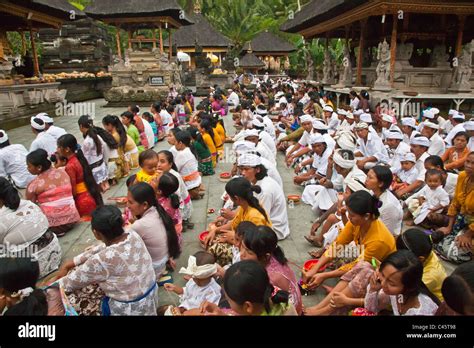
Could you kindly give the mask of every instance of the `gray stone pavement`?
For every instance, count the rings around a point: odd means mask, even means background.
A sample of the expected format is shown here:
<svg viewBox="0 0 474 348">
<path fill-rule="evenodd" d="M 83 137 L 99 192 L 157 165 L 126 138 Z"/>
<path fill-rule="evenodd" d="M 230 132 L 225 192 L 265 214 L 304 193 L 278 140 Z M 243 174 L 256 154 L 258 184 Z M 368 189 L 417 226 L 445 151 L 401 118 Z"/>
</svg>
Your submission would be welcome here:
<svg viewBox="0 0 474 348">
<path fill-rule="evenodd" d="M 218 179 L 220 173 L 231 170 L 231 163 L 219 163 L 217 173 L 214 177 L 203 177 L 203 184 L 206 189 L 206 194 L 203 200 L 193 202 L 193 215 L 191 220 L 195 225 L 195 229 L 184 233 L 184 245 L 182 254 L 177 261 L 177 270 L 186 265 L 189 256 L 202 249 L 198 239 L 199 234 L 207 229 L 207 225 L 218 215 L 207 215 L 208 209 L 213 208 L 218 212 L 222 205 L 221 198 L 225 184 Z M 299 278 L 301 266 L 310 258 L 308 253 L 312 248 L 303 237 L 310 229 L 311 223 L 315 218 L 309 206 L 302 204 L 288 208 L 288 216 L 291 233 L 288 238 L 280 243 L 295 273 Z M 90 223 L 81 223 L 60 240 L 63 251 L 63 260 L 69 259 L 81 253 L 87 247 L 97 243 L 90 228 Z M 283 154 L 278 154 L 278 167 L 284 183 L 285 194 L 302 194 L 302 188 L 292 184 L 293 172 L 285 167 Z M 34 138 L 29 126 L 25 126 L 7 132 L 12 143 L 21 143 L 28 148 Z M 120 115 L 126 109 L 122 108 L 104 108 L 105 103 L 103 99 L 88 101 L 96 104 L 96 113 L 95 118 L 97 126 L 101 124 L 101 119 L 108 114 Z M 77 123 L 79 116 L 74 117 L 62 117 L 55 119 L 55 124 L 65 129 L 70 133 L 76 136 L 78 140 L 82 139 Z M 103 196 L 107 204 L 115 204 L 107 200 L 112 197 L 124 196 L 127 192 L 124 179 Z M 302 298 L 306 307 L 311 306 L 321 301 L 325 295 L 324 290 L 318 289 L 315 294 Z M 177 304 L 178 299 L 177 295 L 169 293 L 160 288 L 160 305 Z M 232 126 L 232 118 L 228 115 L 224 120 L 228 134 L 233 135 L 235 131 Z M 176 270 L 173 275 L 174 281 L 177 285 L 184 286 L 186 282 Z M 155 147 L 157 151 L 170 148 L 166 141 L 160 143 Z M 445 263 L 448 273 L 452 272 L 455 266 Z M 332 286 L 336 284 L 336 280 L 325 282 Z M 226 144 L 227 149 L 231 150 L 231 144 Z"/>
</svg>

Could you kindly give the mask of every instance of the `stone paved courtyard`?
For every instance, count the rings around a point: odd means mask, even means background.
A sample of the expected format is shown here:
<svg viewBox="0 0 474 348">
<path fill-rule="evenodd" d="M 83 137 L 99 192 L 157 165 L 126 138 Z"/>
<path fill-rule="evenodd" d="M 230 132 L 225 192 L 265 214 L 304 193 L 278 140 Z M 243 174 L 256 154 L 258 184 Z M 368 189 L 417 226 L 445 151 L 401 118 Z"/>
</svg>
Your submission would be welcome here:
<svg viewBox="0 0 474 348">
<path fill-rule="evenodd" d="M 177 270 L 187 265 L 188 256 L 202 249 L 197 236 L 207 229 L 207 224 L 215 218 L 217 214 L 207 215 L 208 209 L 213 208 L 218 212 L 222 205 L 221 199 L 225 184 L 219 180 L 219 174 L 230 170 L 232 164 L 223 162 L 218 165 L 216 175 L 211 177 L 203 177 L 203 184 L 206 189 L 206 194 L 203 200 L 193 202 L 193 211 L 192 222 L 195 223 L 195 228 L 184 233 L 184 248 L 181 256 L 177 261 Z M 309 206 L 302 204 L 288 207 L 288 216 L 291 233 L 289 238 L 280 244 L 290 262 L 291 267 L 299 278 L 301 265 L 310 258 L 307 252 L 313 249 L 302 237 L 310 231 L 311 223 L 315 218 Z M 79 254 L 88 246 L 97 243 L 90 228 L 90 223 L 80 223 L 70 232 L 59 240 L 63 250 L 63 260 L 71 258 Z M 292 183 L 293 171 L 285 167 L 283 155 L 279 154 L 277 159 L 279 171 L 283 179 L 285 194 L 301 194 L 303 190 Z M 28 149 L 33 139 L 33 135 L 29 126 L 24 126 L 7 132 L 12 143 L 21 143 Z M 104 108 L 105 103 L 103 99 L 88 101 L 94 103 L 96 112 L 95 118 L 96 124 L 100 126 L 102 118 L 109 114 L 119 115 L 126 109 L 122 108 Z M 76 137 L 81 142 L 82 137 L 77 124 L 79 116 L 74 117 L 62 117 L 55 120 L 56 125 L 65 129 Z M 124 179 L 119 184 L 106 193 L 104 197 L 107 204 L 115 204 L 108 198 L 123 196 L 127 193 Z M 324 290 L 318 289 L 314 295 L 303 297 L 304 306 L 310 306 L 319 302 L 325 295 Z M 167 293 L 160 287 L 160 305 L 177 304 L 177 295 Z M 228 134 L 233 135 L 235 131 L 232 126 L 232 118 L 228 115 L 224 120 Z M 176 271 L 173 275 L 175 283 L 181 286 L 186 284 L 181 275 Z M 170 148 L 166 141 L 160 143 L 154 148 L 158 151 Z M 444 263 L 448 273 L 452 272 L 454 265 Z M 231 144 L 226 144 L 227 149 L 226 153 L 231 153 Z M 327 285 L 335 285 L 333 280 Z"/>
</svg>

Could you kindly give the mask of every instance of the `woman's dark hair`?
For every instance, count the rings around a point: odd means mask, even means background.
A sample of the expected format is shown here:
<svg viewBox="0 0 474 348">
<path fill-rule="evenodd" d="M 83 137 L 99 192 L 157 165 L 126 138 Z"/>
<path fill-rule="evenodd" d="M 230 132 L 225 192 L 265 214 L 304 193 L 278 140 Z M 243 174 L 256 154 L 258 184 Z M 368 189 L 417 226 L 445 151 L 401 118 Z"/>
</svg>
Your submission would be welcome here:
<svg viewBox="0 0 474 348">
<path fill-rule="evenodd" d="M 92 213 L 91 228 L 99 232 L 107 238 L 107 240 L 112 240 L 120 236 L 124 233 L 123 224 L 123 219 L 121 211 L 117 207 L 113 206 L 109 206 L 105 205 L 95 209 Z"/>
<path fill-rule="evenodd" d="M 393 179 L 393 175 L 391 171 L 388 167 L 384 166 L 376 166 L 371 169 L 373 171 L 377 178 L 377 180 L 383 184 L 382 189 L 381 187 L 382 192 L 385 192 L 391 186 Z"/>
<path fill-rule="evenodd" d="M 453 142 L 457 137 L 463 137 L 467 140 L 465 141 L 469 141 L 470 136 L 469 136 L 467 132 L 463 131 L 461 131 L 457 133 L 456 134 L 453 138 Z"/>
<path fill-rule="evenodd" d="M 131 112 L 127 111 L 123 113 L 122 112 L 121 117 L 125 117 L 125 118 L 129 119 L 130 122 L 134 125 L 135 125 L 134 114 Z"/>
<path fill-rule="evenodd" d="M 258 199 L 254 196 L 254 192 L 258 194 L 261 193 L 261 188 L 258 186 L 252 186 L 250 182 L 246 179 L 241 177 L 233 179 L 226 184 L 225 189 L 229 196 L 234 197 L 238 197 L 243 199 L 252 207 L 258 210 L 264 217 L 267 222 L 269 222 L 269 218 L 264 208 L 260 204 Z"/>
<path fill-rule="evenodd" d="M 242 305 L 247 302 L 263 305 L 268 314 L 271 310 L 271 304 L 289 303 L 289 293 L 284 291 L 278 291 L 273 297 L 274 288 L 271 284 L 266 270 L 262 265 L 255 261 L 245 260 L 232 265 L 226 272 L 224 278 L 224 290 L 229 299 L 238 304 Z"/>
<path fill-rule="evenodd" d="M 39 263 L 31 258 L 7 257 L 0 257 L 0 288 L 4 289 L 10 293 L 14 293 L 27 288 L 31 288 L 35 289 L 32 293 L 17 304 L 11 307 L 5 312 L 4 316 L 46 316 L 48 312 L 48 306 L 46 297 L 43 291 L 35 288 L 40 274 Z"/>
<path fill-rule="evenodd" d="M 430 164 L 433 166 L 438 167 L 443 171 L 445 172 L 444 163 L 441 158 L 442 157 L 436 156 L 430 156 L 428 157 L 427 157 L 424 163 L 426 164 Z"/>
<path fill-rule="evenodd" d="M 0 177 L 0 200 L 2 200 L 4 205 L 8 208 L 14 211 L 16 211 L 18 208 L 20 204 L 20 196 L 17 190 L 6 178 L 2 177 Z"/>
<path fill-rule="evenodd" d="M 169 173 L 164 173 L 160 178 L 158 186 L 158 190 L 161 192 L 164 197 L 170 198 L 171 201 L 171 205 L 174 209 L 178 209 L 180 205 L 180 199 L 176 193 L 179 188 L 179 181 L 173 174 Z"/>
<path fill-rule="evenodd" d="M 87 129 L 87 133 L 84 136 L 85 139 L 87 136 L 91 137 L 94 143 L 96 148 L 96 153 L 98 157 L 102 152 L 102 144 L 95 129 L 93 124 L 93 120 L 87 115 L 84 115 L 80 117 L 78 121 L 78 125 L 83 127 Z"/>
<path fill-rule="evenodd" d="M 371 99 L 370 98 L 370 96 L 368 92 L 366 91 L 368 90 L 361 90 L 360 95 L 363 98 L 367 100 Z"/>
<path fill-rule="evenodd" d="M 259 165 L 254 168 L 258 168 L 259 170 L 259 171 L 255 176 L 258 181 L 263 180 L 267 175 L 268 177 L 268 171 L 266 167 L 262 164 Z"/>
<path fill-rule="evenodd" d="M 202 118 L 202 120 L 200 124 L 201 128 L 202 128 L 210 135 L 212 140 L 214 143 L 215 145 L 214 139 L 215 135 L 214 134 L 213 125 L 210 117 L 205 117 L 209 115 L 203 115 Z"/>
<path fill-rule="evenodd" d="M 183 143 L 186 147 L 190 147 L 192 138 L 189 132 L 185 130 L 185 131 L 176 132 L 175 137 L 178 143 L 179 142 Z"/>
<path fill-rule="evenodd" d="M 380 216 L 379 207 L 380 201 L 369 193 L 365 191 L 357 191 L 348 198 L 347 205 L 353 212 L 359 215 L 372 214 L 376 219 Z"/>
<path fill-rule="evenodd" d="M 137 114 L 140 112 L 140 108 L 136 105 L 130 105 L 129 108 L 130 109 L 132 113 Z"/>
<path fill-rule="evenodd" d="M 119 147 L 119 145 L 113 136 L 108 132 L 104 129 L 99 127 L 94 127 L 94 129 L 97 134 L 104 142 L 110 149 L 118 149 Z"/>
<path fill-rule="evenodd" d="M 116 130 L 119 135 L 120 139 L 118 146 L 124 148 L 126 144 L 127 140 L 127 133 L 124 126 L 118 117 L 114 115 L 108 115 L 103 118 L 102 123 L 105 125 L 112 125 Z"/>
<path fill-rule="evenodd" d="M 161 112 L 162 108 L 162 103 L 158 102 L 156 102 L 152 104 L 152 109 L 154 109 L 157 113 Z"/>
<path fill-rule="evenodd" d="M 194 141 L 200 143 L 202 147 L 209 150 L 207 145 L 204 141 L 201 134 L 197 128 L 193 127 L 189 127 L 187 130 Z"/>
<path fill-rule="evenodd" d="M 439 305 L 440 301 L 435 295 L 431 293 L 422 280 L 423 272 L 423 265 L 414 253 L 408 250 L 400 250 L 391 254 L 384 260 L 380 266 L 381 272 L 387 265 L 391 265 L 395 268 L 402 274 L 402 278 L 404 302 L 409 298 L 417 296 L 421 293 L 430 297 L 435 303 Z"/>
<path fill-rule="evenodd" d="M 257 226 L 256 229 L 250 229 L 246 232 L 243 240 L 246 247 L 257 255 L 258 259 L 262 260 L 269 254 L 274 257 L 282 265 L 286 265 L 288 261 L 285 256 L 283 251 L 278 245 L 278 238 L 275 232 L 270 227 L 264 226 Z"/>
<path fill-rule="evenodd" d="M 444 298 L 449 307 L 460 314 L 467 315 L 474 315 L 474 298 L 473 294 L 474 290 L 474 260 L 460 265 L 455 269 L 453 273 L 444 280 L 441 291 Z"/>
<path fill-rule="evenodd" d="M 65 148 L 69 148 L 71 152 L 75 153 L 83 169 L 84 181 L 89 192 L 96 202 L 97 206 L 103 206 L 103 201 L 98 184 L 96 182 L 93 176 L 92 171 L 81 149 L 78 148 L 78 144 L 76 139 L 73 135 L 69 134 L 65 134 L 58 139 L 57 143 L 59 147 Z"/>
<path fill-rule="evenodd" d="M 352 90 L 349 94 L 354 97 L 358 98 L 358 95 L 356 91 Z"/>
<path fill-rule="evenodd" d="M 163 155 L 171 165 L 172 169 L 178 172 L 177 167 L 174 161 L 174 156 L 170 151 L 166 150 L 163 150 L 159 152 L 158 151 L 158 155 Z"/>
<path fill-rule="evenodd" d="M 142 167 L 143 167 L 145 161 L 156 158 L 158 158 L 158 155 L 154 150 L 150 149 L 149 150 L 143 151 L 139 156 L 139 166 Z"/>
<path fill-rule="evenodd" d="M 173 258 L 178 258 L 180 254 L 180 250 L 177 233 L 172 219 L 166 212 L 162 206 L 157 201 L 155 192 L 152 187 L 148 184 L 143 182 L 137 184 L 130 187 L 129 190 L 134 200 L 140 204 L 147 202 L 150 207 L 155 207 L 159 215 L 162 220 L 166 230 L 169 256 Z"/>
<path fill-rule="evenodd" d="M 153 117 L 149 112 L 145 112 L 142 114 L 142 118 L 143 118 L 150 123 L 155 122 Z"/>
<path fill-rule="evenodd" d="M 44 172 L 50 169 L 51 167 L 51 162 L 48 158 L 48 156 L 47 152 L 43 149 L 38 149 L 28 154 L 26 158 L 27 163 L 29 163 L 34 166 L 36 167 L 41 166 L 42 168 L 42 172 Z"/>
<path fill-rule="evenodd" d="M 250 230 L 256 230 L 257 228 L 257 226 L 253 223 L 249 221 L 242 221 L 237 227 L 235 233 L 243 239 L 246 232 Z"/>
<path fill-rule="evenodd" d="M 397 238 L 396 243 L 397 250 L 408 250 L 412 252 L 415 256 L 427 258 L 431 253 L 433 249 L 433 243 L 429 235 L 419 229 L 413 228 L 408 230 L 403 233 Z"/>
</svg>

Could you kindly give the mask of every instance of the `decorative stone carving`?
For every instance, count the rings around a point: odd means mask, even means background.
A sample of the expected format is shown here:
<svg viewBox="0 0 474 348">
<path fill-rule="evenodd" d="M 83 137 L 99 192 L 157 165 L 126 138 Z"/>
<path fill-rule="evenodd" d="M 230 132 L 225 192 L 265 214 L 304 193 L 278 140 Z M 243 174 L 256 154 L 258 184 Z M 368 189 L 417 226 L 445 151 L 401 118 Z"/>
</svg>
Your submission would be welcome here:
<svg viewBox="0 0 474 348">
<path fill-rule="evenodd" d="M 433 50 L 431 57 L 429 66 L 432 67 L 441 67 L 445 68 L 450 66 L 449 59 L 449 54 L 446 53 L 446 46 L 444 45 L 436 45 Z"/>
<path fill-rule="evenodd" d="M 331 84 L 335 83 L 334 78 L 335 73 L 334 72 L 334 63 L 328 48 L 327 50 L 327 47 L 324 53 L 323 70 L 323 78 L 322 83 L 325 84 Z"/>
<path fill-rule="evenodd" d="M 390 81 L 390 62 L 391 58 L 390 47 L 385 39 L 384 42 L 379 44 L 377 57 L 378 63 L 376 70 L 376 74 L 377 78 L 374 85 L 374 90 L 378 90 L 385 91 L 391 90 Z"/>
<path fill-rule="evenodd" d="M 414 47 L 413 43 L 407 43 L 403 44 L 398 44 L 397 46 L 396 61 L 402 68 L 406 68 L 411 67 L 410 60 L 413 54 L 414 48 Z"/>
<path fill-rule="evenodd" d="M 464 46 L 460 56 L 455 58 L 453 62 L 454 69 L 451 84 L 450 91 L 457 92 L 470 92 L 471 90 L 470 80 L 472 73 L 471 62 L 472 58 L 473 46 L 472 42 Z"/>
<path fill-rule="evenodd" d="M 314 62 L 310 52 L 307 45 L 305 43 L 304 50 L 304 54 L 306 65 L 307 73 L 306 80 L 310 81 L 314 79 L 314 73 L 315 71 L 314 66 Z"/>
<path fill-rule="evenodd" d="M 352 63 L 351 59 L 350 52 L 348 45 L 344 45 L 343 55 L 343 59 L 341 72 L 339 78 L 338 87 L 351 87 L 352 85 L 353 74 L 352 71 Z"/>
</svg>

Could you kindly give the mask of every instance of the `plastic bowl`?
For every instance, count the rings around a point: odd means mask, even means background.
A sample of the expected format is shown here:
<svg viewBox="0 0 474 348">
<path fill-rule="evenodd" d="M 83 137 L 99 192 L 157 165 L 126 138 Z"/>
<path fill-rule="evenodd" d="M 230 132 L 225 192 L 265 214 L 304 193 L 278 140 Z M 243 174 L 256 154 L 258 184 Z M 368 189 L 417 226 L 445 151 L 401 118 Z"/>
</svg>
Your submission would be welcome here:
<svg viewBox="0 0 474 348">
<path fill-rule="evenodd" d="M 303 265 L 305 271 L 308 271 L 316 265 L 319 261 L 320 260 L 314 259 L 310 260 L 309 260 L 304 263 L 304 267 Z M 319 271 L 323 272 L 326 268 L 326 265 L 319 270 Z"/>
<path fill-rule="evenodd" d="M 288 201 L 293 201 L 295 203 L 299 203 L 301 199 L 302 198 L 298 195 L 288 195 L 287 197 Z"/>
<path fill-rule="evenodd" d="M 223 172 L 225 173 L 221 173 L 220 176 L 221 179 L 230 179 L 232 177 L 231 173 L 227 172 Z"/>
<path fill-rule="evenodd" d="M 209 232 L 207 231 L 203 231 L 205 232 L 202 232 L 199 236 L 200 241 L 203 242 L 204 242 L 206 238 L 209 234 Z"/>
</svg>

